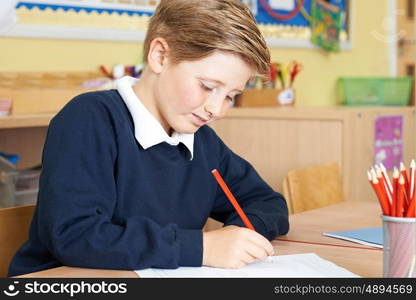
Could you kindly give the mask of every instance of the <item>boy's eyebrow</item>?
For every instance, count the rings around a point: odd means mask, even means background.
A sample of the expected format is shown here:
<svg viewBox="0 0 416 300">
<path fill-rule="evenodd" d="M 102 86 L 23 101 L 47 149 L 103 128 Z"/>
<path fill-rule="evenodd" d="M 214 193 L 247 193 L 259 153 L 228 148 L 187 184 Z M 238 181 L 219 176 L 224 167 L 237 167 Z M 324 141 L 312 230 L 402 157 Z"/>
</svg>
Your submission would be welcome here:
<svg viewBox="0 0 416 300">
<path fill-rule="evenodd" d="M 201 79 L 213 82 L 223 86 L 225 85 L 225 83 L 219 80 L 214 79 L 205 77 L 202 77 Z M 239 89 L 233 89 L 233 91 L 238 91 L 236 92 L 242 93 L 243 91 Z"/>
</svg>

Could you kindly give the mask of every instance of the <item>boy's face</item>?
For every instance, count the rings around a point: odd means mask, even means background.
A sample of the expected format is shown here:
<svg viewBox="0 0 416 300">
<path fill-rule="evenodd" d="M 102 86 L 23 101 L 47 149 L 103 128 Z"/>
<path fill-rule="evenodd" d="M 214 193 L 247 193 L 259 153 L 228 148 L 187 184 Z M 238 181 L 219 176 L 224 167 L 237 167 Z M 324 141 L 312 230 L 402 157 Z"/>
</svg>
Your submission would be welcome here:
<svg viewBox="0 0 416 300">
<path fill-rule="evenodd" d="M 205 58 L 195 61 L 183 61 L 175 65 L 164 64 L 161 71 L 158 75 L 154 88 L 155 98 L 156 104 L 160 113 L 159 117 L 163 127 L 171 129 L 181 133 L 195 133 L 200 127 L 223 117 L 228 109 L 232 106 L 235 97 L 242 92 L 247 82 L 253 74 L 253 70 L 238 55 L 220 51 L 218 51 L 213 54 Z"/>
</svg>

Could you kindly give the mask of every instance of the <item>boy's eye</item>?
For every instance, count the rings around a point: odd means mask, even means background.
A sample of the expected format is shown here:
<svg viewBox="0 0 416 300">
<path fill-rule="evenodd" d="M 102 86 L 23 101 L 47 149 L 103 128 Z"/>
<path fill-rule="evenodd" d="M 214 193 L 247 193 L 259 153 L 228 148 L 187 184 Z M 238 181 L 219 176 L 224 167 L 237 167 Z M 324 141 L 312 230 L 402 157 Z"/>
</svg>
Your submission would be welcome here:
<svg viewBox="0 0 416 300">
<path fill-rule="evenodd" d="M 232 96 L 228 96 L 226 97 L 229 101 L 234 102 L 235 102 L 235 99 L 240 95 L 239 94 Z"/>
<path fill-rule="evenodd" d="M 208 91 L 212 91 L 215 89 L 206 85 L 202 82 L 200 82 L 200 85 L 203 90 Z"/>
</svg>

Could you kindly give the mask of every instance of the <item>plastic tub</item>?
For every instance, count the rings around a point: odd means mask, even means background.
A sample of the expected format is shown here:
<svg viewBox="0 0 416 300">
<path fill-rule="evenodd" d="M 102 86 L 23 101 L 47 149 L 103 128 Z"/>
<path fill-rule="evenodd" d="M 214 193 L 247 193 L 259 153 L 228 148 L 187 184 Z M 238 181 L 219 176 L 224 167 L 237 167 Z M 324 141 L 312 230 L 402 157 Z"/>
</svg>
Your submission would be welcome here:
<svg viewBox="0 0 416 300">
<path fill-rule="evenodd" d="M 339 89 L 342 103 L 346 105 L 375 105 L 398 106 L 404 106 L 409 105 L 413 80 L 412 77 L 341 77 L 339 80 Z"/>
<path fill-rule="evenodd" d="M 38 190 L 39 184 L 40 170 L 22 170 L 20 171 L 4 172 L 0 172 L 0 208 L 24 205 L 31 205 L 36 204 L 37 200 Z"/>
<path fill-rule="evenodd" d="M 28 190 L 16 191 L 15 193 L 14 206 L 31 205 L 35 205 L 37 201 L 38 191 L 38 189 L 30 189 Z"/>
<path fill-rule="evenodd" d="M 0 171 L 0 208 L 2 208 L 14 206 L 15 200 L 15 185 L 18 172 L 6 172 L 2 171 L 1 173 Z"/>
</svg>

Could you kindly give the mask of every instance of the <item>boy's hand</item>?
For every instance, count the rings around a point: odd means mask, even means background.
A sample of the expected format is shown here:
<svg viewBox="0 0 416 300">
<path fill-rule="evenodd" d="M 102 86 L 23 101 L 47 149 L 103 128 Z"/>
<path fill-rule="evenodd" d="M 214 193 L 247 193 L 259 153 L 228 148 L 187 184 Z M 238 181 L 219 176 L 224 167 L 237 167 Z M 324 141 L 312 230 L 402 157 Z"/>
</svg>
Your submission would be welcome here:
<svg viewBox="0 0 416 300">
<path fill-rule="evenodd" d="M 203 233 L 203 265 L 212 267 L 225 268 L 240 268 L 248 264 L 257 260 L 264 260 L 269 256 L 274 254 L 274 249 L 270 242 L 264 237 L 251 229 L 239 227 L 234 225 L 230 225 L 217 230 L 206 232 Z"/>
</svg>

